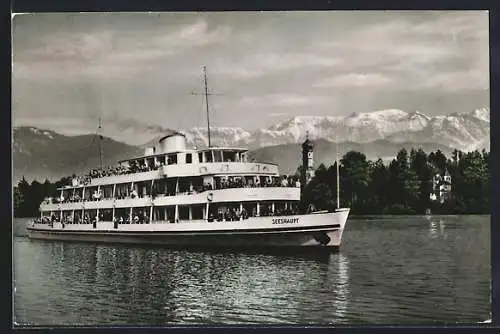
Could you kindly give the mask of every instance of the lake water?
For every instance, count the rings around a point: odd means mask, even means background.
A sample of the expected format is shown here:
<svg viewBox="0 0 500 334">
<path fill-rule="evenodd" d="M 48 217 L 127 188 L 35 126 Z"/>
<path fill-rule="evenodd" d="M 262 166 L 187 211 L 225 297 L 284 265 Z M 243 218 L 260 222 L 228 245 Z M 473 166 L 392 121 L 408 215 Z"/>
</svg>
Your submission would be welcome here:
<svg viewBox="0 0 500 334">
<path fill-rule="evenodd" d="M 29 240 L 26 236 L 25 220 L 15 220 L 13 244 L 14 258 L 14 320 L 19 324 L 46 325 L 142 325 L 197 324 L 432 324 L 476 323 L 490 318 L 490 216 L 443 216 L 430 219 L 419 217 L 386 216 L 378 217 L 349 218 L 340 252 L 332 254 L 289 255 L 167 250 L 162 248 L 119 246 Z"/>
</svg>

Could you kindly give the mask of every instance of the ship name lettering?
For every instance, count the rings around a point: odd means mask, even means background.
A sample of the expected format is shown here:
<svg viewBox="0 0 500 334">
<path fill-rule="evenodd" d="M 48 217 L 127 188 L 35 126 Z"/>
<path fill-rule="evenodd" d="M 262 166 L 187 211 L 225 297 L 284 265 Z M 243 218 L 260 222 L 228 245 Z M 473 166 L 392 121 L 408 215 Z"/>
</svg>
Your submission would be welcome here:
<svg viewBox="0 0 500 334">
<path fill-rule="evenodd" d="M 292 224 L 299 223 L 299 218 L 280 218 L 276 219 L 272 219 L 272 224 Z"/>
</svg>

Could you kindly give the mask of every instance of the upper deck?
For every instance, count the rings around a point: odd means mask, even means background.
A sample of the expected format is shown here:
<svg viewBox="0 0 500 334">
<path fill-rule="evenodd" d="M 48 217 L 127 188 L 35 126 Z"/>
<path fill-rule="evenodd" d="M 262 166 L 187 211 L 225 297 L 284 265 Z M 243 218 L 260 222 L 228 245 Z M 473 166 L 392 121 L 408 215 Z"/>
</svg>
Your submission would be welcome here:
<svg viewBox="0 0 500 334">
<path fill-rule="evenodd" d="M 187 149 L 185 135 L 175 132 L 161 138 L 157 143 L 153 143 L 146 147 L 144 155 L 119 161 L 119 165 L 98 170 L 91 170 L 87 175 L 75 179 L 69 188 L 100 186 L 124 183 L 139 182 L 162 178 L 233 175 L 279 176 L 278 165 L 270 163 L 249 162 L 247 155 L 248 149 L 235 147 L 213 147 L 197 149 Z M 60 189 L 68 189 L 68 186 Z"/>
<path fill-rule="evenodd" d="M 79 183 L 69 187 L 59 189 L 65 189 L 84 186 L 88 187 L 108 185 L 133 182 L 139 182 L 163 178 L 184 177 L 207 176 L 232 175 L 250 175 L 279 176 L 278 166 L 274 164 L 264 163 L 244 163 L 232 162 L 230 163 L 213 163 L 191 164 L 181 164 L 161 166 L 157 169 L 141 172 L 127 173 L 96 177 L 89 180 L 85 184 Z"/>
</svg>

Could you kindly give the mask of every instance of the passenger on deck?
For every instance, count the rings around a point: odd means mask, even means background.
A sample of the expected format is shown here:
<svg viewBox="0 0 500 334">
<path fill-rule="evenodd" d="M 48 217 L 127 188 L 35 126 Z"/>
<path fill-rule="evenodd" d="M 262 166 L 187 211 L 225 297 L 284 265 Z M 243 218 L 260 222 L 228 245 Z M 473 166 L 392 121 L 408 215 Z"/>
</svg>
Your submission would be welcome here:
<svg viewBox="0 0 500 334">
<path fill-rule="evenodd" d="M 234 217 L 233 217 L 235 221 L 239 221 L 242 220 L 241 215 L 241 213 L 239 209 L 232 209 L 235 211 L 233 211 L 234 213 Z"/>
<path fill-rule="evenodd" d="M 97 201 L 101 199 L 101 193 L 97 191 L 94 191 L 93 196 L 92 196 L 94 201 Z"/>
<path fill-rule="evenodd" d="M 281 186 L 283 187 L 287 187 L 288 185 L 288 181 L 286 177 L 287 176 L 284 176 L 281 182 Z"/>
<path fill-rule="evenodd" d="M 261 179 L 257 178 L 255 180 L 255 187 L 259 187 L 260 185 L 260 180 Z"/>
<path fill-rule="evenodd" d="M 247 219 L 248 218 L 248 214 L 245 208 L 243 207 L 241 212 L 241 216 L 243 220 Z"/>
<path fill-rule="evenodd" d="M 219 208 L 217 216 L 217 220 L 218 222 L 222 222 L 224 218 L 224 213 L 221 208 L 220 210 Z"/>
</svg>

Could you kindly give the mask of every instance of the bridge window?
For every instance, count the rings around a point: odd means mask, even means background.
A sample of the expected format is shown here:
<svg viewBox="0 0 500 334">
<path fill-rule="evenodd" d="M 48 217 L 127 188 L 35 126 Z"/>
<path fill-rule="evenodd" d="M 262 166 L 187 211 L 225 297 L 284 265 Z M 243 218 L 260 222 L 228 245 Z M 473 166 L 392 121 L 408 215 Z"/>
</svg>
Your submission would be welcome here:
<svg viewBox="0 0 500 334">
<path fill-rule="evenodd" d="M 222 155 L 222 151 L 213 151 L 214 157 L 214 162 L 223 162 Z"/>
<path fill-rule="evenodd" d="M 163 165 L 165 164 L 165 155 L 160 155 L 162 156 L 158 156 L 157 159 L 160 164 Z"/>
<path fill-rule="evenodd" d="M 205 159 L 204 161 L 209 163 L 213 162 L 213 160 L 212 151 L 206 151 L 205 154 Z"/>
<path fill-rule="evenodd" d="M 236 160 L 236 153 L 233 151 L 228 151 L 224 152 L 224 161 L 227 162 L 235 162 Z"/>
<path fill-rule="evenodd" d="M 192 154 L 190 153 L 186 153 L 186 162 L 187 164 L 191 164 L 192 162 Z"/>
<path fill-rule="evenodd" d="M 171 154 L 167 155 L 167 161 L 168 165 L 177 164 L 177 154 Z"/>
<path fill-rule="evenodd" d="M 198 162 L 201 163 L 203 162 L 203 154 L 204 153 L 200 152 L 198 154 Z"/>
</svg>

